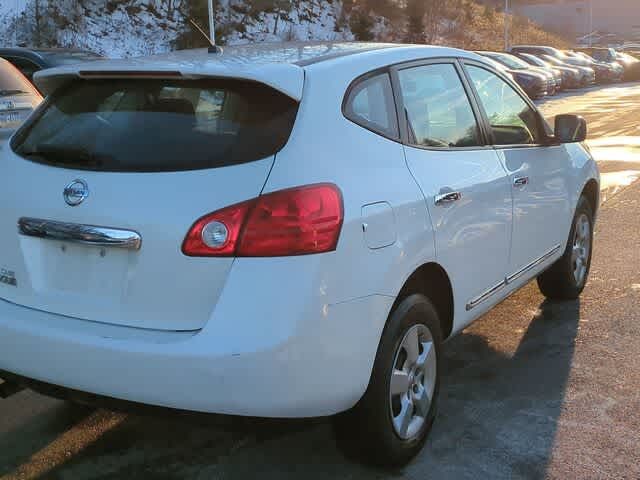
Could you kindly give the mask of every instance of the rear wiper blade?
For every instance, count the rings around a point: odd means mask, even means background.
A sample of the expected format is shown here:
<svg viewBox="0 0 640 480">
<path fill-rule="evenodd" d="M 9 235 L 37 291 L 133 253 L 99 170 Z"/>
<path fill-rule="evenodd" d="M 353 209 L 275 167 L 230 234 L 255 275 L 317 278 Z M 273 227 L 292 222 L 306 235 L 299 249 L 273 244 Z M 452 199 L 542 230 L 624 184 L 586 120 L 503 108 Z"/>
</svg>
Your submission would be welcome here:
<svg viewBox="0 0 640 480">
<path fill-rule="evenodd" d="M 2 97 L 14 95 L 27 94 L 28 92 L 18 89 L 3 89 L 5 90 L 0 90 L 0 97 Z"/>
<path fill-rule="evenodd" d="M 53 162 L 63 164 L 82 164 L 85 166 L 100 167 L 103 163 L 104 156 L 98 156 L 83 148 L 48 145 L 39 145 L 32 149 L 19 149 L 18 154 L 25 156 L 34 156 L 42 158 L 49 162 Z"/>
</svg>

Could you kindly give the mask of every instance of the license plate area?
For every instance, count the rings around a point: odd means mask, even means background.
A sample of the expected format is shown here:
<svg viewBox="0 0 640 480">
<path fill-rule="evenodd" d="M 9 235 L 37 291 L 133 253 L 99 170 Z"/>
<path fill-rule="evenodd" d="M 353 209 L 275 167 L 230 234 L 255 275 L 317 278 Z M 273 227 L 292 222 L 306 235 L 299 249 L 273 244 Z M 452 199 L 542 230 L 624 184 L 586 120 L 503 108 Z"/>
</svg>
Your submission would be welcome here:
<svg viewBox="0 0 640 480">
<path fill-rule="evenodd" d="M 91 246 L 55 240 L 21 237 L 21 241 L 25 264 L 34 291 L 42 295 L 72 293 L 112 299 L 120 297 L 125 288 L 130 252 L 122 249 L 96 246 Z"/>
</svg>

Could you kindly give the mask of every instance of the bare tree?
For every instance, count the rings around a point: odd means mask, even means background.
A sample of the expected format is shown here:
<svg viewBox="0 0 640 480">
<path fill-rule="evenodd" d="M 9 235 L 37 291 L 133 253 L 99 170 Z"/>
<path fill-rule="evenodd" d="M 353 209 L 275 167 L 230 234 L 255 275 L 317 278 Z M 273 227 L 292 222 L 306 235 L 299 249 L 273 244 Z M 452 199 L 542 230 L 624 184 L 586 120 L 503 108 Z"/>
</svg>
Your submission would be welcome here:
<svg viewBox="0 0 640 480">
<path fill-rule="evenodd" d="M 446 0 L 424 0 L 426 8 L 425 14 L 425 40 L 429 43 L 433 43 L 437 38 L 439 34 L 441 22 L 443 18 L 446 5 Z"/>
</svg>

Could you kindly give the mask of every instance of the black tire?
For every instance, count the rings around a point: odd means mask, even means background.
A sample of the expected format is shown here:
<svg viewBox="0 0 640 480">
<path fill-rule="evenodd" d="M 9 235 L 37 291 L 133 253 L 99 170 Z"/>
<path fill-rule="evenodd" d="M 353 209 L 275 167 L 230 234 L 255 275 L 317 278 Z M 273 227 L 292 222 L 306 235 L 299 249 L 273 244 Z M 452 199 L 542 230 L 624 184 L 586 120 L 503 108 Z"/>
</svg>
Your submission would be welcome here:
<svg viewBox="0 0 640 480">
<path fill-rule="evenodd" d="M 583 195 L 578 202 L 564 254 L 547 270 L 537 277 L 537 282 L 540 290 L 545 297 L 555 300 L 570 300 L 577 299 L 582 292 L 586 284 L 589 273 L 593 248 L 593 211 L 591 205 Z M 576 230 L 579 219 L 584 218 L 585 215 L 588 220 L 589 242 L 588 254 L 585 267 L 586 269 L 581 281 L 577 281 L 574 271 L 576 268 L 573 257 L 574 241 L 576 237 Z"/>
<path fill-rule="evenodd" d="M 335 417 L 334 425 L 338 443 L 348 455 L 357 457 L 357 460 L 386 467 L 398 467 L 406 464 L 422 449 L 435 418 L 440 384 L 442 335 L 437 311 L 430 300 L 423 295 L 413 294 L 400 302 L 391 313 L 379 345 L 368 388 L 358 404 L 350 410 Z M 433 342 L 428 344 L 434 348 L 436 361 L 433 392 L 427 414 L 417 420 L 421 426 L 409 439 L 402 439 L 397 432 L 392 420 L 392 407 L 394 403 L 390 397 L 391 377 L 401 346 L 406 334 L 416 325 L 421 334 L 425 333 L 424 326 L 428 329 Z M 420 346 L 421 357 L 425 347 Z M 420 337 L 419 344 L 422 339 L 427 337 Z"/>
</svg>

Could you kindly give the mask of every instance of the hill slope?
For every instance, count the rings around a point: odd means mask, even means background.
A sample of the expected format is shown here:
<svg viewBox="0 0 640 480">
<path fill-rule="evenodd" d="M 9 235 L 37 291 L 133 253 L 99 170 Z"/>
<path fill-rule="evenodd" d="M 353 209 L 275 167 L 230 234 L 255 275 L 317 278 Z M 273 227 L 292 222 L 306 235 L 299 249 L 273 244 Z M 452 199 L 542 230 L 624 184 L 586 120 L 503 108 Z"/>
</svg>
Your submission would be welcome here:
<svg viewBox="0 0 640 480">
<path fill-rule="evenodd" d="M 217 0 L 216 5 L 217 40 L 221 43 L 243 43 L 257 41 L 300 40 L 372 40 L 443 44 L 472 49 L 499 49 L 503 47 L 504 15 L 489 4 L 483 5 L 473 0 L 407 0 L 400 5 L 397 0 L 234 0 Z M 19 44 L 31 46 L 70 46 L 86 48 L 111 56 L 136 56 L 201 45 L 206 43 L 187 21 L 193 17 L 202 27 L 207 25 L 206 0 L 28 0 L 14 4 L 13 0 L 0 0 L 0 44 Z M 524 42 L 562 45 L 565 41 L 559 37 L 544 31 L 525 19 L 514 17 L 512 42 Z"/>
</svg>

